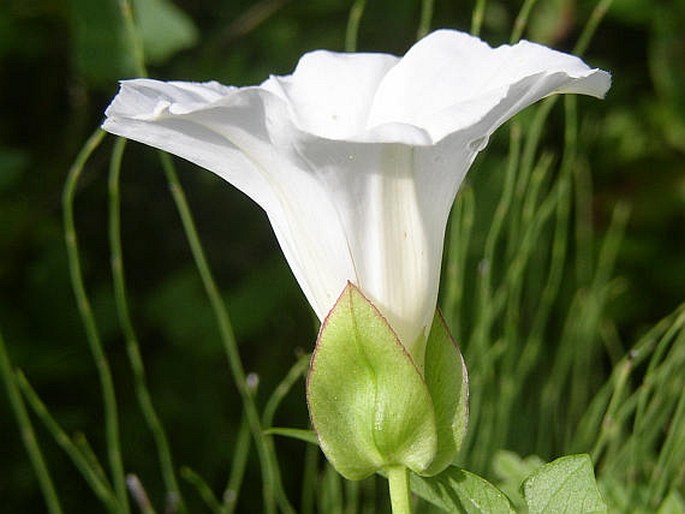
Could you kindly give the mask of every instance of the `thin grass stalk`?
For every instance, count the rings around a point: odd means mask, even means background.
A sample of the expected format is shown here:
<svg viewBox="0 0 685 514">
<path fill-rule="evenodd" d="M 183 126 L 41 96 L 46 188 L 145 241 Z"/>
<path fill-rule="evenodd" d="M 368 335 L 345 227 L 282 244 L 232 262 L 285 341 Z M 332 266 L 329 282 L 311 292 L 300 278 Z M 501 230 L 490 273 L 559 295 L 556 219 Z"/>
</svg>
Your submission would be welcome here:
<svg viewBox="0 0 685 514">
<path fill-rule="evenodd" d="M 277 386 L 267 402 L 262 415 L 262 427 L 267 429 L 272 426 L 275 413 L 279 405 L 297 381 L 306 374 L 310 360 L 310 355 L 304 355 L 293 365 L 284 378 Z M 287 510 L 291 508 L 279 477 L 277 477 L 276 486 L 276 492 L 279 503 L 282 509 Z M 277 459 L 272 436 L 266 434 L 267 444 L 274 463 L 275 468 L 278 469 Z"/>
<path fill-rule="evenodd" d="M 643 339 L 645 347 L 640 353 L 641 361 L 649 355 L 650 361 L 642 383 L 631 399 L 625 402 L 624 408 L 626 412 L 622 415 L 626 418 L 634 413 L 634 418 L 632 428 L 632 433 L 638 435 L 631 438 L 626 446 L 629 456 L 629 469 L 639 469 L 643 464 L 644 459 L 641 453 L 646 444 L 644 435 L 649 432 L 660 431 L 661 429 L 650 416 L 648 405 L 650 395 L 652 395 L 654 386 L 653 379 L 656 367 L 654 363 L 660 360 L 666 348 L 671 345 L 673 340 L 685 325 L 685 305 L 682 305 L 677 311 L 676 319 L 670 323 L 659 339 L 651 335 L 651 331 Z M 670 318 L 665 318 L 659 325 L 667 322 Z"/>
<path fill-rule="evenodd" d="M 500 304 L 508 306 L 519 295 L 520 281 L 541 231 L 556 209 L 556 195 L 551 193 L 543 201 L 521 239 L 519 250 L 507 267 L 504 278 L 491 303 L 498 309 Z M 506 416 L 502 411 L 499 401 L 490 401 L 481 407 L 482 411 L 473 425 L 477 427 L 477 442 L 473 459 L 476 469 L 486 469 L 491 461 L 492 451 L 504 441 L 506 425 L 502 425 L 502 416 Z M 485 362 L 485 367 L 479 371 L 481 375 L 475 380 L 474 390 L 490 387 L 495 389 L 486 393 L 480 392 L 480 396 L 485 394 L 497 398 L 501 397 L 504 389 L 509 396 L 512 391 L 508 384 L 512 377 L 502 375 L 502 371 L 496 369 L 496 362 L 506 360 L 505 354 L 510 346 L 515 344 L 515 340 L 509 341 L 506 337 L 516 337 L 516 333 L 512 336 L 511 327 L 505 328 L 505 334 L 483 354 L 478 357 Z M 510 319 L 504 323 L 513 323 Z M 476 383 L 479 378 L 483 383 Z"/>
<path fill-rule="evenodd" d="M 209 486 L 199 474 L 189 467 L 185 466 L 181 468 L 181 477 L 194 487 L 194 488 L 208 509 L 214 514 L 223 514 L 223 508 Z"/>
<path fill-rule="evenodd" d="M 323 475 L 319 484 L 320 492 L 318 500 L 319 502 L 319 512 L 329 514 L 343 514 L 343 502 L 341 477 L 333 467 L 327 461 L 324 466 Z"/>
<path fill-rule="evenodd" d="M 304 467 L 302 481 L 300 508 L 300 514 L 314 514 L 314 509 L 316 496 L 319 454 L 319 447 L 311 444 L 305 444 Z"/>
<path fill-rule="evenodd" d="M 487 1 L 485 0 L 476 0 L 476 4 L 472 12 L 471 28 L 470 30 L 471 34 L 477 37 L 480 35 L 483 20 Z"/>
<path fill-rule="evenodd" d="M 155 444 L 161 472 L 168 498 L 175 503 L 179 512 L 184 513 L 186 509 L 175 474 L 173 460 L 166 433 L 152 401 L 147 385 L 145 370 L 136 333 L 132 322 L 128 304 L 121 241 L 121 217 L 120 184 L 121 165 L 127 139 L 117 137 L 111 157 L 108 186 L 109 192 L 109 239 L 114 293 L 118 317 L 122 328 L 129 360 L 133 376 L 135 392 L 139 406 Z"/>
<path fill-rule="evenodd" d="M 582 32 L 576 44 L 573 49 L 572 53 L 581 56 L 585 53 L 598 27 L 610 8 L 614 0 L 599 0 L 596 5 L 588 20 L 585 24 Z"/>
<path fill-rule="evenodd" d="M 246 415 L 255 443 L 263 474 L 263 489 L 264 511 L 268 514 L 274 514 L 276 510 L 274 498 L 280 490 L 280 475 L 275 468 L 275 455 L 270 450 L 269 443 L 261 428 L 259 416 L 254 399 L 250 393 L 231 322 L 204 253 L 185 195 L 177 176 L 174 165 L 168 154 L 160 152 L 160 160 L 173 198 L 180 216 L 199 273 L 216 319 L 234 380 L 242 400 Z M 142 41 L 139 31 L 133 18 L 130 0 L 118 0 L 126 26 L 129 45 L 133 50 L 136 58 L 137 71 L 140 76 L 147 76 Z M 294 512 L 284 495 L 278 495 L 281 508 L 286 513 Z"/>
<path fill-rule="evenodd" d="M 520 156 L 521 146 L 521 128 L 519 122 L 513 122 L 510 130 L 509 149 L 502 193 L 494 214 L 486 239 L 482 262 L 480 269 L 477 293 L 478 300 L 477 323 L 472 339 L 476 342 L 477 350 L 482 350 L 487 343 L 495 313 L 492 307 L 492 271 L 497 261 L 496 256 L 497 245 L 500 240 L 502 231 L 511 208 Z"/>
<path fill-rule="evenodd" d="M 374 514 L 377 512 L 376 497 L 377 477 L 374 475 L 362 481 L 362 503 L 360 511 L 361 514 Z"/>
<path fill-rule="evenodd" d="M 574 447 L 579 448 L 585 448 L 590 446 L 589 439 L 601 433 L 601 423 L 609 401 L 615 390 L 619 385 L 622 371 L 630 362 L 630 367 L 634 370 L 653 353 L 655 347 L 672 338 L 685 322 L 685 303 L 653 326 L 646 334 L 641 337 L 617 364 L 613 368 L 612 374 L 603 387 L 595 396 L 578 427 L 578 431 Z M 620 424 L 634 415 L 637 403 L 636 393 L 621 402 L 614 417 Z M 632 433 L 637 433 L 637 429 L 633 428 Z M 593 446 L 598 446 L 596 440 Z"/>
<path fill-rule="evenodd" d="M 251 437 L 250 428 L 244 412 L 243 412 L 234 448 L 231 470 L 226 486 L 223 493 L 222 504 L 222 514 L 233 514 L 237 505 L 246 469 L 251 446 Z"/>
<path fill-rule="evenodd" d="M 527 230 L 521 241 L 521 247 L 510 266 L 498 293 L 506 296 L 506 306 L 504 315 L 502 339 L 504 346 L 504 351 L 499 360 L 500 364 L 497 373 L 497 387 L 495 417 L 492 421 L 492 440 L 488 446 L 493 450 L 505 445 L 517 387 L 513 384 L 523 379 L 515 375 L 515 365 L 519 357 L 522 338 L 520 331 L 520 313 L 526 270 L 529 266 L 538 240 L 547 221 L 556 208 L 557 195 L 551 192 L 537 209 L 530 208 L 525 225 Z M 534 172 L 529 192 L 524 203 L 536 204 L 540 188 L 552 159 L 543 158 Z"/>
<path fill-rule="evenodd" d="M 344 507 L 344 514 L 357 514 L 358 512 L 360 493 L 360 482 L 358 481 L 346 480 L 344 483 L 345 502 Z"/>
<path fill-rule="evenodd" d="M 125 42 L 133 57 L 133 62 L 136 74 L 140 78 L 148 76 L 146 68 L 144 47 L 142 37 L 135 21 L 133 14 L 133 8 L 131 0 L 117 0 L 122 19 L 124 23 L 125 31 Z"/>
<path fill-rule="evenodd" d="M 17 384 L 34 413 L 52 435 L 55 441 L 64 451 L 72 461 L 92 490 L 109 512 L 115 513 L 119 511 L 119 505 L 110 485 L 105 477 L 101 475 L 99 466 L 94 469 L 89 460 L 72 441 L 51 415 L 43 402 L 28 381 L 22 371 L 18 370 L 16 376 Z"/>
<path fill-rule="evenodd" d="M 670 488 L 677 489 L 677 468 L 678 464 L 682 465 L 685 454 L 685 446 L 683 442 L 683 435 L 685 428 L 685 396 L 682 392 L 683 387 L 681 382 L 679 398 L 675 412 L 671 419 L 667 435 L 660 452 L 650 482 L 649 490 L 651 493 L 650 504 L 656 507 L 665 496 Z M 680 342 L 685 340 L 681 333 Z M 677 372 L 670 377 L 678 377 Z"/>
<path fill-rule="evenodd" d="M 610 441 L 618 436 L 618 431 L 620 428 L 620 420 L 617 419 L 617 414 L 625 399 L 628 380 L 634 368 L 634 365 L 631 359 L 627 359 L 617 367 L 612 380 L 614 382 L 611 397 L 599 427 L 599 433 L 594 445 L 590 451 L 594 463 L 600 462 L 603 452 Z"/>
<path fill-rule="evenodd" d="M 255 443 L 263 474 L 263 489 L 264 509 L 267 514 L 274 514 L 276 509 L 274 497 L 277 496 L 282 510 L 288 513 L 294 511 L 285 497 L 277 492 L 281 490 L 280 483 L 280 476 L 275 467 L 275 456 L 269 447 L 267 436 L 263 434 L 257 409 L 249 388 L 230 320 L 205 256 L 185 195 L 179 181 L 171 158 L 165 152 L 159 152 L 160 159 L 175 203 L 183 224 L 190 247 L 216 319 L 234 380 L 242 400 L 247 418 Z M 120 0 L 120 6 L 126 25 L 129 44 L 134 48 L 139 76 L 146 76 L 144 55 L 140 33 L 133 19 L 130 0 Z"/>
<path fill-rule="evenodd" d="M 548 275 L 537 308 L 528 340 L 518 361 L 515 373 L 520 377 L 526 377 L 537 361 L 540 352 L 544 343 L 543 338 L 552 307 L 559 293 L 566 260 L 566 253 L 568 246 L 568 238 L 571 202 L 569 197 L 571 176 L 577 160 L 577 113 L 575 103 L 565 103 L 565 116 L 564 149 L 557 186 L 557 210 Z"/>
<path fill-rule="evenodd" d="M 562 332 L 556 355 L 549 374 L 549 378 L 542 391 L 539 425 L 542 433 L 552 436 L 549 430 L 544 429 L 554 417 L 555 407 L 561 400 L 565 385 L 569 383 L 572 387 L 569 400 L 564 410 L 564 421 L 559 423 L 559 427 L 564 427 L 564 433 L 556 435 L 568 444 L 573 440 L 576 425 L 581 420 L 590 396 L 592 380 L 588 374 L 596 367 L 591 364 L 596 351 L 595 342 L 604 308 L 611 292 L 615 289 L 612 284 L 608 282 L 609 270 L 613 268 L 617 250 L 624 230 L 627 213 L 623 205 L 618 205 L 614 210 L 611 223 L 601 248 L 595 273 L 596 278 L 589 288 L 578 290 L 569 309 Z M 600 267 L 606 271 L 600 272 Z M 553 444 L 548 440 L 547 445 Z"/>
<path fill-rule="evenodd" d="M 74 199 L 79 179 L 87 160 L 102 141 L 106 133 L 98 128 L 88 139 L 74 162 L 68 174 L 64 188 L 62 199 L 64 222 L 64 232 L 72 287 L 83 326 L 85 330 L 89 347 L 95 363 L 102 391 L 105 416 L 105 424 L 108 458 L 115 493 L 121 506 L 121 511 L 125 514 L 129 513 L 126 485 L 120 446 L 118 411 L 115 392 L 110 368 L 103 348 L 91 305 L 86 292 L 81 268 L 77 236 L 74 217 Z"/>
<path fill-rule="evenodd" d="M 420 39 L 426 35 L 427 35 L 430 30 L 431 25 L 433 16 L 434 8 L 434 0 L 422 0 L 421 3 L 420 22 L 417 31 L 416 40 Z"/>
<path fill-rule="evenodd" d="M 11 407 L 18 425 L 23 443 L 34 471 L 49 514 L 59 514 L 63 513 L 54 483 L 37 440 L 30 418 L 18 387 L 17 382 L 1 331 L 0 333 L 0 373 L 5 384 Z"/>
<path fill-rule="evenodd" d="M 626 202 L 620 202 L 615 206 L 607 234 L 599 252 L 595 274 L 593 278 L 593 287 L 597 287 L 604 284 L 608 283 L 611 277 L 618 254 L 625 230 L 630 214 L 630 208 Z"/>
<path fill-rule="evenodd" d="M 522 149 L 515 188 L 511 205 L 511 214 L 509 218 L 509 228 L 507 236 L 507 259 L 511 259 L 516 253 L 518 248 L 522 223 L 521 218 L 521 210 L 531 174 L 535 166 L 537 152 L 545 124 L 551 110 L 556 103 L 558 97 L 554 96 L 543 100 L 535 110 L 532 118 L 525 129 L 526 137 Z"/>
<path fill-rule="evenodd" d="M 592 395 L 593 381 L 589 373 L 596 368 L 593 364 L 598 351 L 594 344 L 604 310 L 609 298 L 609 294 L 612 288 L 609 284 L 610 279 L 618 253 L 627 222 L 629 210 L 625 204 L 619 203 L 614 210 L 609 228 L 600 249 L 595 272 L 591 286 L 587 291 L 587 300 L 583 308 L 583 314 L 580 319 L 581 327 L 579 341 L 571 342 L 573 346 L 573 371 L 571 376 L 572 386 L 568 409 L 572 419 L 580 420 L 585 406 Z M 567 423 L 566 439 L 570 440 L 573 436 L 575 423 Z"/>
<path fill-rule="evenodd" d="M 685 360 L 685 330 L 681 329 L 672 344 L 670 350 L 664 359 L 659 370 L 644 378 L 653 384 L 655 409 L 663 413 L 670 412 L 674 414 L 664 416 L 664 421 L 660 424 L 648 411 L 645 415 L 652 419 L 652 424 L 663 427 L 668 427 L 666 436 L 661 446 L 657 461 L 649 480 L 650 504 L 657 507 L 659 499 L 665 496 L 671 478 L 669 471 L 675 471 L 676 463 L 682 462 L 682 456 L 677 453 L 678 443 L 682 444 L 683 430 L 685 426 L 685 396 L 683 392 L 683 386 L 682 371 Z"/>
<path fill-rule="evenodd" d="M 445 272 L 443 282 L 444 299 L 442 305 L 454 338 L 458 342 L 462 341 L 464 329 L 462 325 L 464 284 L 466 275 L 466 260 L 475 217 L 475 196 L 472 187 L 465 187 L 459 194 L 450 214 L 447 235 Z"/>
<path fill-rule="evenodd" d="M 126 478 L 127 487 L 141 514 L 157 514 L 142 483 L 137 475 L 133 474 L 129 474 Z M 166 510 L 173 513 L 173 509 L 168 509 Z"/>
<path fill-rule="evenodd" d="M 366 0 L 355 0 L 350 10 L 347 23 L 344 47 L 346 52 L 355 52 L 357 49 L 358 37 L 360 22 L 364 12 L 366 4 Z"/>
<path fill-rule="evenodd" d="M 592 216 L 592 182 L 590 174 L 586 167 L 581 166 L 574 162 L 573 168 L 575 185 L 574 189 L 575 211 L 575 245 L 576 249 L 575 260 L 577 287 L 587 287 L 592 279 L 593 257 L 592 247 L 594 239 L 591 220 Z M 575 152 L 577 145 L 578 122 L 577 117 L 577 98 L 573 95 L 568 95 L 564 99 L 566 125 L 565 136 L 566 145 L 571 145 Z"/>
<path fill-rule="evenodd" d="M 498 374 L 499 391 L 497 395 L 498 413 L 498 419 L 495 424 L 497 436 L 492 447 L 496 448 L 505 446 L 507 433 L 510 425 L 510 420 L 516 395 L 524 380 L 524 376 L 516 375 L 517 367 L 522 349 L 531 344 L 526 341 L 521 329 L 521 308 L 525 283 L 526 269 L 531 267 L 531 257 L 535 254 L 536 241 L 542 233 L 545 223 L 539 225 L 539 232 L 530 238 L 530 244 L 521 248 L 522 256 L 520 272 L 513 274 L 509 274 L 502 287 L 506 292 L 507 296 L 503 330 L 503 341 L 505 341 L 505 351 L 500 360 L 501 364 Z M 524 202 L 523 210 L 524 226 L 533 226 L 533 222 L 538 213 L 538 197 L 552 161 L 551 156 L 543 156 L 532 176 L 531 186 Z M 548 196 L 556 204 L 558 197 L 553 191 Z"/>
<path fill-rule="evenodd" d="M 512 34 L 510 40 L 510 44 L 514 44 L 520 40 L 525 30 L 531 12 L 538 0 L 525 0 L 518 14 L 515 19 L 514 26 L 512 30 Z"/>
<path fill-rule="evenodd" d="M 80 452 L 92 470 L 99 478 L 103 482 L 111 489 L 111 485 L 105 471 L 99 461 L 87 439 L 84 433 L 80 432 L 76 432 L 72 437 L 73 443 Z"/>
<path fill-rule="evenodd" d="M 263 433 L 259 414 L 248 384 L 230 319 L 213 276 L 200 241 L 191 212 L 171 159 L 167 153 L 159 152 L 160 159 L 174 201 L 183 225 L 194 260 L 218 325 L 221 337 L 235 384 L 241 397 L 262 469 L 264 509 L 267 514 L 274 514 L 276 510 L 275 499 L 279 478 L 274 467 L 274 459 L 269 450 L 268 436 Z M 285 512 L 291 512 L 286 507 Z"/>
<path fill-rule="evenodd" d="M 309 367 L 311 355 L 307 354 L 302 356 L 298 360 L 290 369 L 284 378 L 274 390 L 266 404 L 262 416 L 262 425 L 266 430 L 272 426 L 275 413 L 282 401 L 287 395 L 296 382 L 305 375 Z"/>
<path fill-rule="evenodd" d="M 593 257 L 593 243 L 594 239 L 592 219 L 592 181 L 589 169 L 585 166 L 580 165 L 575 167 L 575 181 L 576 185 L 575 192 L 575 257 L 576 279 L 578 287 L 588 287 L 592 279 Z"/>
</svg>

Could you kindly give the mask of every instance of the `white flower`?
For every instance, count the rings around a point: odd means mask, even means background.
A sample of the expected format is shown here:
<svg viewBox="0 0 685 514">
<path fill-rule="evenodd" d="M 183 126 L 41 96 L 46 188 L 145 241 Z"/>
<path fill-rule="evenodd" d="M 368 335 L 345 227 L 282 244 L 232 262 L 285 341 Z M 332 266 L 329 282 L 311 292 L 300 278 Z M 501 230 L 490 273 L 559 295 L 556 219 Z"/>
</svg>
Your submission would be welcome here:
<svg viewBox="0 0 685 514">
<path fill-rule="evenodd" d="M 401 58 L 384 54 L 348 54 L 318 50 L 304 55 L 291 76 L 272 76 L 259 86 L 239 88 L 210 83 L 166 82 L 144 79 L 125 81 L 106 113 L 105 130 L 171 152 L 219 175 L 253 199 L 266 211 L 286 258 L 303 291 L 319 318 L 323 320 L 349 280 L 356 285 L 380 308 L 420 367 L 423 361 L 423 344 L 436 307 L 444 234 L 450 208 L 467 170 L 494 130 L 525 107 L 553 93 L 579 93 L 602 97 L 610 86 L 610 74 L 587 66 L 579 59 L 526 41 L 493 49 L 475 37 L 451 30 L 438 30 L 418 42 Z"/>
</svg>

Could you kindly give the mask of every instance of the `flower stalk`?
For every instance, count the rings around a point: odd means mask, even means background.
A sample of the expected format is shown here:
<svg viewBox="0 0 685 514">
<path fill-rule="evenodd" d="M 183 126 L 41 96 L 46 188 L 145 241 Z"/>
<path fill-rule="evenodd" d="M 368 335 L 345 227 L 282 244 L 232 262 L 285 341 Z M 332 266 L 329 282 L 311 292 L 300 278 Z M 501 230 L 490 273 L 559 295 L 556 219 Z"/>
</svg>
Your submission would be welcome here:
<svg viewBox="0 0 685 514">
<path fill-rule="evenodd" d="M 392 511 L 393 514 L 411 514 L 411 498 L 409 484 L 409 471 L 403 466 L 395 466 L 387 469 L 388 480 Z"/>
</svg>

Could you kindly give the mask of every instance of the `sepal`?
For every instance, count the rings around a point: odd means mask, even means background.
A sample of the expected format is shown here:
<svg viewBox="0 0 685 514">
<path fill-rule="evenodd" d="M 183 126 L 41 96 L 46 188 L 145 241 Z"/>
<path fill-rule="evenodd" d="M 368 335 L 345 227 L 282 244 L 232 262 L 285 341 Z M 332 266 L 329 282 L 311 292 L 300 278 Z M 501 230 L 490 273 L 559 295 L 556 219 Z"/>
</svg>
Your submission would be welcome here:
<svg viewBox="0 0 685 514">
<path fill-rule="evenodd" d="M 409 354 L 378 309 L 352 283 L 348 284 L 322 325 L 312 359 L 307 382 L 307 396 L 311 420 L 322 450 L 335 469 L 348 479 L 362 479 L 378 471 L 394 466 L 403 466 L 419 474 L 425 473 L 435 458 L 438 441 L 435 413 L 429 390 Z"/>
</svg>

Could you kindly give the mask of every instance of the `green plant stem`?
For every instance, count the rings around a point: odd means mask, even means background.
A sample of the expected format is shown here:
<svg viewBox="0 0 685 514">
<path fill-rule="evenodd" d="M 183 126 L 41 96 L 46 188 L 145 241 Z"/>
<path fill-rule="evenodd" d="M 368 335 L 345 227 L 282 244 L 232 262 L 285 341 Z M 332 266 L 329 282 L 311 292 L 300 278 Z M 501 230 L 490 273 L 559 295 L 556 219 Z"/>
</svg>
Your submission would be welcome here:
<svg viewBox="0 0 685 514">
<path fill-rule="evenodd" d="M 4 380 L 10 403 L 19 427 L 22 440 L 38 480 L 39 486 L 46 503 L 48 514 L 62 514 L 62 509 L 50 474 L 37 441 L 33 427 L 21 395 L 19 391 L 8 353 L 7 352 L 2 334 L 0 331 L 0 374 Z"/>
<path fill-rule="evenodd" d="M 422 0 L 421 4 L 421 8 L 420 21 L 419 26 L 417 30 L 417 40 L 422 38 L 429 32 L 433 16 L 434 6 L 434 0 Z"/>
<path fill-rule="evenodd" d="M 127 352 L 133 376 L 135 392 L 141 411 L 155 443 L 163 479 L 169 501 L 173 502 L 180 513 L 187 512 L 175 475 L 173 461 L 165 430 L 156 411 L 147 387 L 144 366 L 128 306 L 121 239 L 120 184 L 121 165 L 126 143 L 126 139 L 118 138 L 115 143 L 111 158 L 108 186 L 109 190 L 109 232 L 112 274 L 115 300 L 119 319 L 126 343 Z"/>
<path fill-rule="evenodd" d="M 142 38 L 135 22 L 133 14 L 133 7 L 130 0 L 117 0 L 125 28 L 126 43 L 133 56 L 135 69 L 138 77 L 147 77 L 147 73 L 145 63 L 145 56 Z"/>
<path fill-rule="evenodd" d="M 102 474 L 99 465 L 93 466 L 90 460 L 72 441 L 51 415 L 45 405 L 22 372 L 18 371 L 16 377 L 17 383 L 28 403 L 36 415 L 43 423 L 58 444 L 71 459 L 95 494 L 111 513 L 119 513 L 119 505 L 107 480 Z"/>
<path fill-rule="evenodd" d="M 280 478 L 276 472 L 274 455 L 269 446 L 268 436 L 263 433 L 257 408 L 246 381 L 246 377 L 229 317 L 208 263 L 195 226 L 193 218 L 170 156 L 160 151 L 160 160 L 179 214 L 197 267 L 219 327 L 220 334 L 227 355 L 233 378 L 242 400 L 247 420 L 254 439 L 263 474 L 263 488 L 264 510 L 267 514 L 274 514 L 276 509 L 274 498 L 275 491 L 279 491 Z M 133 17 L 130 0 L 119 0 L 120 9 L 127 28 L 128 43 L 134 54 L 138 75 L 147 77 L 142 41 Z M 285 512 L 294 512 L 283 495 L 279 495 L 281 507 Z"/>
<path fill-rule="evenodd" d="M 484 18 L 484 14 L 486 6 L 486 0 L 477 0 L 476 5 L 472 12 L 471 31 L 470 29 L 471 34 L 475 36 L 479 36 L 482 24 Z"/>
<path fill-rule="evenodd" d="M 355 52 L 357 48 L 358 35 L 360 22 L 366 5 L 366 0 L 355 0 L 350 10 L 348 21 L 346 28 L 345 43 L 344 47 L 346 52 Z"/>
<path fill-rule="evenodd" d="M 168 154 L 160 152 L 159 156 L 175 203 L 185 231 L 187 239 L 204 287 L 219 327 L 221 338 L 236 387 L 242 399 L 246 417 L 251 430 L 262 469 L 264 510 L 268 514 L 274 514 L 276 510 L 275 493 L 277 489 L 274 459 L 269 450 L 268 436 L 263 433 L 259 414 L 246 380 L 246 374 L 241 360 L 231 322 L 210 268 L 200 241 L 191 212 L 171 159 Z M 281 508 L 289 512 L 295 512 L 289 508 L 284 509 L 282 504 Z"/>
<path fill-rule="evenodd" d="M 290 369 L 283 380 L 278 385 L 267 402 L 262 415 L 262 426 L 268 429 L 272 426 L 275 413 L 278 407 L 282 401 L 289 392 L 294 384 L 305 374 L 309 366 L 311 355 L 307 354 L 302 356 Z"/>
<path fill-rule="evenodd" d="M 448 227 L 448 234 L 446 248 L 447 259 L 445 269 L 442 306 L 453 331 L 453 335 L 456 341 L 462 341 L 463 325 L 462 321 L 464 286 L 466 275 L 466 264 L 475 216 L 475 195 L 472 187 L 463 187 L 451 211 Z"/>
<path fill-rule="evenodd" d="M 392 510 L 392 514 L 411 514 L 411 499 L 409 485 L 409 474 L 407 469 L 401 466 L 387 468 L 387 473 Z"/>
<path fill-rule="evenodd" d="M 611 6 L 614 0 L 600 0 L 596 5 L 588 20 L 585 24 L 582 32 L 576 44 L 573 49 L 573 53 L 579 56 L 582 56 L 588 47 L 596 30 Z"/>
<path fill-rule="evenodd" d="M 68 257 L 71 281 L 79 312 L 86 333 L 87 339 L 97 370 L 102 391 L 105 414 L 105 424 L 108 458 L 115 492 L 121 507 L 121 512 L 125 514 L 129 512 L 124 471 L 123 467 L 119 437 L 119 423 L 115 392 L 110 369 L 100 338 L 90 302 L 86 293 L 81 269 L 79 251 L 74 216 L 74 197 L 79 179 L 86 161 L 102 141 L 106 133 L 98 128 L 87 140 L 72 166 L 67 177 L 62 197 L 65 240 Z"/>
<path fill-rule="evenodd" d="M 319 451 L 319 447 L 315 445 L 305 444 L 304 467 L 302 478 L 302 482 L 300 508 L 300 514 L 312 514 L 314 511 L 318 471 Z"/>
<path fill-rule="evenodd" d="M 209 486 L 201 476 L 191 468 L 185 466 L 181 468 L 181 476 L 194 487 L 206 505 L 213 514 L 222 514 L 222 507 Z"/>
<path fill-rule="evenodd" d="M 512 44 L 516 43 L 522 36 L 525 29 L 531 12 L 533 8 L 537 2 L 537 0 L 525 0 L 525 1 L 518 14 L 515 20 L 510 41 L 511 45 Z"/>
<path fill-rule="evenodd" d="M 245 414 L 243 413 L 238 433 L 234 447 L 233 460 L 229 477 L 226 487 L 223 494 L 223 514 L 232 514 L 236 507 L 248 460 L 251 445 L 250 430 Z"/>
</svg>

